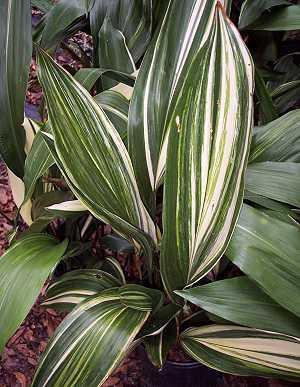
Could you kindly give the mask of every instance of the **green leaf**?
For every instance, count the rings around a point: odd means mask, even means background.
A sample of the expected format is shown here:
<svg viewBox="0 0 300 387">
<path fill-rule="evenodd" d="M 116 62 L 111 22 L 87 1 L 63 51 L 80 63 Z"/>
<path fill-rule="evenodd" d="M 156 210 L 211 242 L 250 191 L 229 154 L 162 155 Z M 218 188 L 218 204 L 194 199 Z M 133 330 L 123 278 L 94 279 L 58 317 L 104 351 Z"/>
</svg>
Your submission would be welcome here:
<svg viewBox="0 0 300 387">
<path fill-rule="evenodd" d="M 55 141 L 54 157 L 76 197 L 87 207 L 94 216 L 111 225 L 116 231 L 130 240 L 134 239 L 143 247 L 150 260 L 152 253 L 153 243 L 156 239 L 156 230 L 153 222 L 142 203 L 129 156 L 120 136 L 103 111 L 85 89 L 60 67 L 44 52 L 40 52 L 38 58 L 40 70 L 39 78 L 43 88 L 49 113 L 50 122 Z"/>
<path fill-rule="evenodd" d="M 0 113 L 1 117 L 0 130 L 0 153 L 6 164 L 14 174 L 23 179 L 25 155 L 24 149 L 25 143 L 25 132 L 22 126 L 24 119 L 24 107 L 26 90 L 32 51 L 31 28 L 31 13 L 30 0 L 18 1 L 2 0 L 0 6 L 0 50 L 1 54 L 0 69 Z"/>
<path fill-rule="evenodd" d="M 281 5 L 291 5 L 290 1 L 282 0 L 245 0 L 242 6 L 239 21 L 239 29 L 244 29 L 255 21 L 261 16 L 263 12 L 273 7 Z"/>
<path fill-rule="evenodd" d="M 300 330 L 299 319 L 276 303 L 251 281 L 246 277 L 238 277 L 214 282 L 209 284 L 176 292 L 180 296 L 205 310 L 226 320 L 231 321 L 237 324 L 259 329 L 277 332 L 294 336 L 300 337 Z"/>
<path fill-rule="evenodd" d="M 244 201 L 249 201 L 264 208 L 268 210 L 272 210 L 275 216 L 275 214 L 284 214 L 287 222 L 288 220 L 289 222 L 288 216 L 292 216 L 293 212 L 288 205 L 278 202 L 266 197 L 256 194 L 250 192 L 246 190 L 245 189 L 244 197 Z"/>
<path fill-rule="evenodd" d="M 225 325 L 211 325 L 198 328 L 191 328 L 182 333 L 181 338 L 181 343 L 185 351 L 195 360 L 219 371 L 239 375 L 259 376 L 292 379 L 299 380 L 300 374 L 300 340 L 293 337 L 244 327 Z"/>
<path fill-rule="evenodd" d="M 134 253 L 134 246 L 131 244 L 125 239 L 116 234 L 109 234 L 101 238 L 101 241 L 104 246 L 109 249 L 116 252 L 120 253 L 120 252 L 132 254 Z"/>
<path fill-rule="evenodd" d="M 279 115 L 274 104 L 270 93 L 267 88 L 265 83 L 258 69 L 256 69 L 255 74 L 255 92 L 259 102 L 259 105 L 262 117 L 263 123 L 267 123 L 274 120 L 279 117 Z"/>
<path fill-rule="evenodd" d="M 97 104 L 99 104 L 106 114 L 120 135 L 123 141 L 127 139 L 128 116 L 129 106 L 129 101 L 121 94 L 115 91 L 107 90 L 95 96 L 94 98 Z"/>
<path fill-rule="evenodd" d="M 140 331 L 139 336 L 140 338 L 144 338 L 148 336 L 153 336 L 157 335 L 163 331 L 170 322 L 172 320 L 176 317 L 182 308 L 177 305 L 171 303 L 163 306 L 154 313 L 145 324 L 142 330 Z"/>
<path fill-rule="evenodd" d="M 33 233 L 38 233 L 43 231 L 49 223 L 55 219 L 60 218 L 64 218 L 64 219 L 78 216 L 78 213 L 70 212 L 59 213 L 54 211 L 52 212 L 47 210 L 46 207 L 55 204 L 69 200 L 73 198 L 72 192 L 68 191 L 52 191 L 50 192 L 46 192 L 40 195 L 33 200 L 32 212 L 32 216 L 35 221 L 29 226 L 28 232 Z M 25 233 L 28 231 L 26 229 Z"/>
<path fill-rule="evenodd" d="M 298 97 L 300 88 L 300 80 L 294 80 L 296 81 L 292 81 L 285 83 L 282 84 L 273 90 L 271 94 L 273 99 L 274 99 L 278 110 L 281 112 L 285 112 L 295 105 L 297 104 Z"/>
<path fill-rule="evenodd" d="M 120 71 L 107 69 L 89 68 L 80 68 L 73 77 L 80 83 L 81 83 L 84 88 L 90 91 L 96 82 L 100 77 L 105 75 L 105 77 L 133 87 L 135 82 L 135 78 L 133 75 L 124 73 Z"/>
<path fill-rule="evenodd" d="M 43 28 L 40 45 L 45 49 L 55 49 L 57 45 L 73 31 L 74 27 L 79 20 L 84 16 L 86 11 L 83 3 L 82 5 L 82 0 L 60 0 L 49 12 L 46 17 L 44 29 Z"/>
<path fill-rule="evenodd" d="M 53 2 L 50 0 L 31 0 L 31 5 L 35 7 L 46 13 L 50 11 L 51 10 L 53 6 Z"/>
<path fill-rule="evenodd" d="M 122 284 L 117 278 L 101 270 L 95 269 L 83 269 L 79 270 L 75 270 L 65 274 L 47 289 L 46 297 L 42 304 L 43 306 L 70 311 L 77 305 L 88 298 L 94 296 L 102 291 L 106 289 L 118 287 Z"/>
<path fill-rule="evenodd" d="M 15 242 L 0 258 L 0 333 L 0 353 L 1 353 L 7 341 L 13 334 L 22 322 L 30 310 L 50 272 L 55 266 L 61 258 L 67 246 L 67 240 L 58 244 L 56 240 L 49 236 L 41 234 L 29 235 Z"/>
<path fill-rule="evenodd" d="M 254 130 L 249 159 L 249 163 L 253 162 L 276 161 L 287 161 L 300 162 L 300 109 L 290 112 L 266 125 L 260 127 L 256 127 Z"/>
<path fill-rule="evenodd" d="M 287 31 L 296 30 L 300 28 L 300 5 L 292 5 L 290 6 L 273 9 L 267 14 L 265 14 L 248 27 L 248 29 L 255 30 L 278 31 Z"/>
<path fill-rule="evenodd" d="M 113 27 L 120 30 L 125 37 L 127 45 L 135 62 L 139 60 L 145 51 L 151 38 L 152 20 L 152 2 L 148 0 L 119 0 L 117 1 L 105 0 L 96 1 L 90 13 L 90 22 L 92 35 L 96 40 L 95 46 L 97 46 L 97 40 L 98 34 L 106 16 L 110 17 Z"/>
<path fill-rule="evenodd" d="M 170 130 L 164 190 L 163 232 L 161 251 L 161 271 L 164 285 L 170 295 L 172 291 L 195 283 L 209 272 L 222 256 L 231 236 L 241 207 L 244 187 L 244 175 L 250 146 L 249 142 L 252 125 L 253 94 L 253 73 L 252 62 L 240 36 L 224 14 L 224 10 L 218 4 L 214 21 L 207 29 L 208 42 L 199 51 L 187 72 L 170 121 Z"/>
<path fill-rule="evenodd" d="M 109 375 L 119 364 L 127 354 L 130 349 L 134 339 L 149 315 L 149 310 L 139 310 L 129 307 L 125 296 L 121 297 L 118 289 L 109 289 L 81 303 L 68 315 L 59 327 L 50 341 L 43 355 L 31 387 L 36 387 L 48 385 L 57 385 L 66 387 L 87 385 L 92 387 L 102 385 Z M 140 293 L 145 297 L 146 293 Z"/>
<path fill-rule="evenodd" d="M 25 187 L 25 195 L 24 202 L 31 198 L 35 188 L 37 182 L 39 178 L 43 176 L 51 166 L 55 163 L 53 158 L 49 151 L 47 146 L 43 139 L 40 130 L 36 135 L 29 153 L 26 158 L 25 165 L 24 181 Z"/>
<path fill-rule="evenodd" d="M 169 350 L 176 344 L 177 338 L 177 329 L 176 320 L 174 319 L 157 335 L 146 337 L 143 341 L 149 359 L 153 365 L 160 369 L 163 367 L 166 361 Z"/>
<path fill-rule="evenodd" d="M 126 283 L 126 281 L 124 273 L 122 268 L 120 264 L 115 258 L 111 257 L 106 257 L 101 266 L 101 269 L 111 274 L 115 277 L 118 278 L 121 283 L 125 285 Z"/>
<path fill-rule="evenodd" d="M 121 31 L 117 29 L 112 25 L 111 20 L 108 16 L 106 16 L 103 23 L 98 35 L 98 39 L 97 54 L 98 52 L 97 65 L 101 68 L 105 68 L 118 71 L 125 73 L 131 74 L 136 70 L 134 62 L 132 57 L 126 44 L 125 38 Z M 104 90 L 110 89 L 118 83 L 109 79 L 104 76 L 102 79 L 102 86 Z"/>
<path fill-rule="evenodd" d="M 250 192 L 267 197 L 274 200 L 292 205 L 293 206 L 300 207 L 300 163 L 282 162 L 264 162 L 262 163 L 253 163 L 248 166 L 246 176 L 246 189 Z"/>
<path fill-rule="evenodd" d="M 299 227 L 280 220 L 268 213 L 263 212 L 244 204 L 236 228 L 225 255 L 246 274 L 252 279 L 272 298 L 285 308 L 300 317 L 300 299 L 294 296 L 300 291 L 300 263 L 298 258 L 300 249 L 300 234 Z"/>
<path fill-rule="evenodd" d="M 185 2 L 181 0 L 173 0 L 170 4 L 166 14 L 163 19 L 161 28 L 156 39 L 152 42 L 144 58 L 138 75 L 130 105 L 128 133 L 129 152 L 137 178 L 143 200 L 149 210 L 154 212 L 155 202 L 155 192 L 161 183 L 164 175 L 169 128 L 169 117 L 172 112 L 168 113 L 172 109 L 181 89 L 189 67 L 194 60 L 199 50 L 204 44 L 209 32 L 215 7 L 217 1 L 206 2 L 195 0 Z"/>
</svg>

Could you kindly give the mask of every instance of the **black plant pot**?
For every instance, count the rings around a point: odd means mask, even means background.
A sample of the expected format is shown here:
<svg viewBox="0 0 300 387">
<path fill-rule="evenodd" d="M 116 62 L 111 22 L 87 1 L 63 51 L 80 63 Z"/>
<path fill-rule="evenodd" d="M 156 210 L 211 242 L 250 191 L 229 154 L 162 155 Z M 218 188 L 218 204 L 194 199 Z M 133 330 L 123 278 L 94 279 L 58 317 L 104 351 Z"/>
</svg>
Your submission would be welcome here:
<svg viewBox="0 0 300 387">
<path fill-rule="evenodd" d="M 159 371 L 149 360 L 145 352 L 144 348 L 139 348 L 138 351 L 139 356 L 142 362 L 144 385 L 146 387 L 214 387 L 221 386 L 222 374 L 201 364 L 195 362 L 181 363 L 171 361 L 167 361 L 164 367 Z"/>
</svg>

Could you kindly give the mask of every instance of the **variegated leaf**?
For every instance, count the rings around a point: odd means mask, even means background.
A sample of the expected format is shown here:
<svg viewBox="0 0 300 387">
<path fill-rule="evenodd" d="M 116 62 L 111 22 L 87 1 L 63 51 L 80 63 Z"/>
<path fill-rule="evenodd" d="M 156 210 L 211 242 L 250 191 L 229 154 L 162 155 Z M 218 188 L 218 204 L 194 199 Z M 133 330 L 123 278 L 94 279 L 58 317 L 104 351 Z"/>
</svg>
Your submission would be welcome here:
<svg viewBox="0 0 300 387">
<path fill-rule="evenodd" d="M 87 385 L 91 387 L 101 386 L 110 374 L 118 365 L 132 348 L 134 339 L 155 306 L 155 302 L 152 298 L 152 291 L 143 287 L 134 285 L 127 285 L 122 287 L 105 290 L 97 295 L 79 304 L 65 319 L 59 327 L 50 341 L 42 358 L 33 382 L 32 387 L 39 387 L 49 385 L 54 385 L 67 387 Z"/>
<path fill-rule="evenodd" d="M 214 20 L 206 26 L 209 38 L 207 42 L 194 58 L 193 62 L 186 72 L 186 77 L 173 109 L 170 125 L 170 130 L 164 190 L 164 204 L 163 221 L 164 229 L 161 252 L 161 272 L 165 287 L 170 294 L 175 289 L 180 289 L 196 282 L 208 273 L 218 261 L 224 252 L 234 229 L 243 199 L 244 176 L 250 144 L 253 108 L 253 71 L 251 58 L 237 30 L 227 18 L 219 2 Z"/>
<path fill-rule="evenodd" d="M 44 92 L 49 112 L 50 123 L 55 140 L 55 150 L 52 149 L 55 158 L 76 197 L 98 218 L 112 225 L 115 230 L 129 239 L 134 239 L 146 250 L 150 260 L 153 243 L 156 239 L 156 230 L 153 222 L 142 202 L 129 156 L 120 136 L 103 111 L 85 89 L 51 59 L 46 53 L 40 51 L 38 56 L 39 68 L 39 76 Z"/>
<path fill-rule="evenodd" d="M 93 269 L 84 269 L 80 270 L 75 270 L 65 274 L 57 281 L 51 285 L 47 290 L 46 297 L 42 304 L 44 306 L 58 309 L 71 310 L 77 305 L 88 298 L 94 296 L 104 290 L 121 286 L 122 284 L 117 278 L 101 270 Z"/>
<path fill-rule="evenodd" d="M 209 34 L 215 11 L 216 1 L 193 0 L 186 2 L 179 0 L 175 0 L 170 2 L 167 12 L 163 20 L 157 39 L 153 41 L 144 58 L 136 83 L 130 106 L 128 135 L 129 139 L 129 151 L 137 177 L 143 200 L 149 209 L 154 210 L 154 194 L 161 182 L 165 168 L 167 144 L 169 127 L 169 119 L 171 107 L 181 89 L 188 68 L 191 64 L 199 50 L 204 44 Z"/>
<path fill-rule="evenodd" d="M 182 333 L 181 338 L 181 343 L 186 352 L 197 361 L 223 372 L 234 374 L 254 376 L 276 377 L 299 380 L 300 376 L 300 339 L 285 335 L 243 327 L 226 325 L 211 325 L 198 328 L 191 328 Z"/>
</svg>

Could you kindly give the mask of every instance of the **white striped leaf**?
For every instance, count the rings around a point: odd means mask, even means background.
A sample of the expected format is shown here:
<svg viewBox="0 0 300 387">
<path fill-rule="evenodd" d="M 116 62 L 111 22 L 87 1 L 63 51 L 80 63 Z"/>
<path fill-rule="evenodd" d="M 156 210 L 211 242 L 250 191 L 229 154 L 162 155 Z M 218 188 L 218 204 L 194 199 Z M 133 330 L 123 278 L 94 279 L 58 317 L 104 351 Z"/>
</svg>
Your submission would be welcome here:
<svg viewBox="0 0 300 387">
<path fill-rule="evenodd" d="M 129 139 L 129 150 L 143 199 L 149 209 L 153 210 L 155 200 L 153 195 L 161 182 L 165 168 L 169 124 L 168 113 L 173 101 L 179 93 L 188 68 L 209 35 L 210 27 L 215 9 L 216 0 L 210 1 L 194 0 L 186 2 L 179 0 L 170 1 L 168 9 L 162 23 L 157 39 L 153 41 L 144 58 L 135 86 L 130 106 L 128 135 Z"/>
<path fill-rule="evenodd" d="M 27 235 L 14 243 L 0 258 L 0 354 L 6 342 L 22 322 L 37 298 L 43 285 L 51 271 L 63 256 L 67 246 L 67 240 L 61 243 L 49 236 L 41 234 Z"/>
<path fill-rule="evenodd" d="M 300 243 L 300 233 L 298 224 L 293 225 L 277 218 L 271 212 L 267 213 L 244 204 L 235 230 L 225 255 L 246 274 L 252 279 L 272 298 L 282 306 L 300 318 L 300 298 L 294 296 L 300 292 L 300 263 L 299 259 Z"/>
<path fill-rule="evenodd" d="M 94 296 L 104 290 L 121 286 L 122 284 L 117 278 L 101 270 L 95 269 L 83 269 L 81 270 L 75 270 L 65 274 L 47 289 L 46 297 L 42 304 L 43 306 L 70 311 L 78 304 L 89 297 Z"/>
<path fill-rule="evenodd" d="M 151 296 L 148 289 L 136 286 L 132 288 L 128 285 L 118 289 L 109 289 L 81 303 L 68 315 L 59 327 L 50 341 L 42 358 L 31 387 L 38 387 L 48 385 L 54 385 L 67 387 L 87 385 L 93 387 L 102 385 L 107 378 L 123 359 L 132 347 L 134 339 L 148 317 L 152 309 Z M 138 308 L 133 307 L 135 304 Z"/>
<path fill-rule="evenodd" d="M 87 207 L 94 216 L 112 225 L 115 230 L 130 239 L 134 239 L 147 251 L 150 259 L 153 242 L 156 238 L 156 232 L 154 224 L 144 206 L 140 196 L 129 156 L 120 136 L 103 111 L 85 89 L 60 67 L 45 53 L 41 51 L 38 56 L 39 68 L 39 78 L 43 88 L 49 113 L 49 119 L 55 141 L 55 150 L 51 149 L 55 159 L 62 171 L 76 197 Z M 47 140 L 51 142 L 49 135 Z"/>
<path fill-rule="evenodd" d="M 294 337 L 271 332 L 236 326 L 224 325 L 212 325 L 199 328 L 191 328 L 182 333 L 181 338 L 181 343 L 186 352 L 197 361 L 223 372 L 234 374 L 254 376 L 276 377 L 299 380 L 300 376 L 300 340 Z"/>
<path fill-rule="evenodd" d="M 252 99 L 253 87 L 253 75 L 252 62 L 243 41 L 237 31 L 226 17 L 222 8 L 218 2 L 215 20 L 208 30 L 209 40 L 195 57 L 192 64 L 186 73 L 186 78 L 175 105 L 170 122 L 170 130 L 164 190 L 163 234 L 161 253 L 161 270 L 163 282 L 168 292 L 193 284 L 206 275 L 218 261 L 224 252 L 233 231 L 243 199 L 244 177 L 250 143 L 253 103 Z"/>
</svg>

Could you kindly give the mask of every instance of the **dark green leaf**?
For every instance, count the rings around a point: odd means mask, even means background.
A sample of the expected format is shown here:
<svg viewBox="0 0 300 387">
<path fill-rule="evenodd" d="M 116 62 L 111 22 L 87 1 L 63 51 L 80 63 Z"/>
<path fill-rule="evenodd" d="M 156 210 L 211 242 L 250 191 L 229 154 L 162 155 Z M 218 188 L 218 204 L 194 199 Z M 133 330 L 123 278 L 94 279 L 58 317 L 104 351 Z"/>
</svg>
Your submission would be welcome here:
<svg viewBox="0 0 300 387">
<path fill-rule="evenodd" d="M 10 337 L 20 325 L 34 303 L 43 285 L 51 271 L 62 257 L 67 246 L 67 240 L 58 244 L 56 240 L 49 236 L 41 234 L 35 234 L 24 237 L 13 244 L 0 259 L 0 333 L 0 354 L 5 344 Z"/>
<path fill-rule="evenodd" d="M 287 161 L 300 162 L 300 109 L 290 112 L 266 125 L 260 127 L 256 127 L 254 131 L 249 158 L 249 162 L 280 161 Z"/>
<path fill-rule="evenodd" d="M 99 32 L 97 42 L 98 40 L 97 52 L 98 54 L 97 63 L 100 68 L 104 68 L 114 70 L 125 73 L 130 74 L 136 70 L 134 62 L 125 41 L 125 38 L 121 31 L 117 29 L 112 25 L 111 20 L 107 15 L 104 20 L 103 24 Z M 109 89 L 116 85 L 116 82 L 109 79 L 104 76 L 102 78 L 102 88 L 105 90 Z"/>
<path fill-rule="evenodd" d="M 0 127 L 0 154 L 8 166 L 18 177 L 23 178 L 25 155 L 24 149 L 25 141 L 25 132 L 22 126 L 24 119 L 24 107 L 26 90 L 32 51 L 31 28 L 31 13 L 30 0 L 15 1 L 7 0 L 0 1 L 0 50 L 1 54 L 0 67 L 0 114 L 1 118 Z"/>
<path fill-rule="evenodd" d="M 234 233 L 226 253 L 229 259 L 260 286 L 267 294 L 285 308 L 300 317 L 300 299 L 294 296 L 300 292 L 300 262 L 298 258 L 300 249 L 300 228 L 296 225 L 292 225 L 280 220 L 268 213 L 263 212 L 244 204 Z"/>
<path fill-rule="evenodd" d="M 84 5 L 81 0 L 61 0 L 53 7 L 47 15 L 44 28 L 42 32 L 41 41 L 41 46 L 46 49 L 52 49 L 56 47 L 72 30 L 74 23 L 78 22 L 85 14 L 85 9 Z"/>
<path fill-rule="evenodd" d="M 209 284 L 176 292 L 185 299 L 191 302 L 205 310 L 218 316 L 226 320 L 231 321 L 237 324 L 259 329 L 277 332 L 294 336 L 300 337 L 300 320 L 295 316 L 283 308 L 269 297 L 258 287 L 246 277 L 238 277 L 214 282 Z"/>
<path fill-rule="evenodd" d="M 269 14 L 265 14 L 248 27 L 248 29 L 255 30 L 280 31 L 287 31 L 300 29 L 300 5 L 292 5 L 290 6 L 277 8 L 271 10 Z"/>
<path fill-rule="evenodd" d="M 273 7 L 281 5 L 291 5 L 290 1 L 282 0 L 245 0 L 242 6 L 239 21 L 239 28 L 242 29 L 250 25 L 255 21 L 261 16 L 263 12 Z"/>
<path fill-rule="evenodd" d="M 259 72 L 260 71 L 256 69 L 255 74 L 255 91 L 258 99 L 262 117 L 263 121 L 263 123 L 267 123 L 276 119 L 279 115 L 274 104 L 270 93 L 267 88 L 265 83 Z"/>
<path fill-rule="evenodd" d="M 126 43 L 132 55 L 135 62 L 140 59 L 147 47 L 151 37 L 152 21 L 152 2 L 148 0 L 120 0 L 116 1 L 106 0 L 96 0 L 90 14 L 90 19 L 91 31 L 94 38 L 98 38 L 98 34 L 106 16 L 110 18 L 113 26 L 122 32 L 126 39 Z"/>
<path fill-rule="evenodd" d="M 264 162 L 262 163 L 253 163 L 248 166 L 246 176 L 246 188 L 249 192 L 267 197 L 274 200 L 292 205 L 293 206 L 300 207 L 300 163 L 282 162 Z"/>
</svg>

